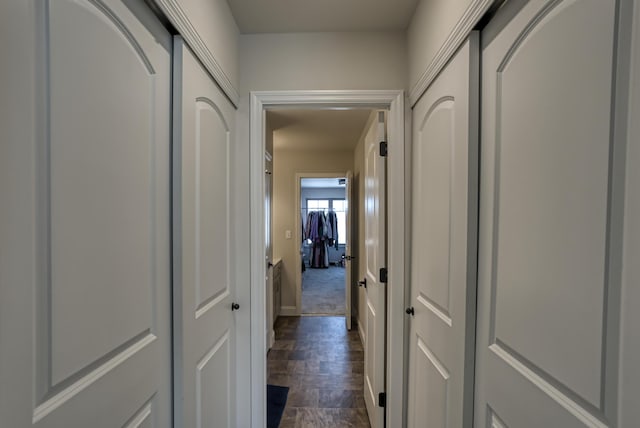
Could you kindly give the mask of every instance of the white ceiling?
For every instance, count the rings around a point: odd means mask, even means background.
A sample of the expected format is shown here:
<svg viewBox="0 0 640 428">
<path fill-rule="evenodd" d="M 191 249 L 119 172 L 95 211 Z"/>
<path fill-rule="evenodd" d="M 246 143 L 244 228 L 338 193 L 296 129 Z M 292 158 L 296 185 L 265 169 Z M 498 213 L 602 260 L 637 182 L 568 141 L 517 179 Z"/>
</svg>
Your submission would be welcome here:
<svg viewBox="0 0 640 428">
<path fill-rule="evenodd" d="M 374 31 L 403 30 L 407 28 L 411 17 L 416 7 L 418 0 L 227 0 L 237 23 L 242 33 L 326 32 L 357 31 Z"/>
<path fill-rule="evenodd" d="M 274 129 L 274 149 L 285 150 L 353 150 L 357 144 L 372 110 L 366 109 L 334 110 L 326 109 L 321 110 L 315 109 L 282 109 L 267 111 L 267 120 Z"/>
</svg>

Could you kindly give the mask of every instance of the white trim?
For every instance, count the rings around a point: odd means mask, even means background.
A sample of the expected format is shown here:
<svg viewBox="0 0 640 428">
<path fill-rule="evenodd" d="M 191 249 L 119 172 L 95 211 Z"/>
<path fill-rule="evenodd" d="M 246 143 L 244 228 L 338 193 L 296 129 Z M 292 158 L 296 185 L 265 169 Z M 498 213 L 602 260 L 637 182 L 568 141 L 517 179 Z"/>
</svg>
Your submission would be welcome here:
<svg viewBox="0 0 640 428">
<path fill-rule="evenodd" d="M 239 98 L 239 93 L 227 75 L 193 25 L 187 14 L 181 6 L 179 0 L 154 0 L 158 6 L 182 36 L 195 55 L 201 62 L 235 107 L 238 108 Z"/>
<path fill-rule="evenodd" d="M 301 202 L 301 178 L 341 178 L 346 177 L 347 172 L 318 173 L 296 172 L 295 177 L 295 191 L 296 209 L 294 218 L 295 220 L 295 240 L 291 245 L 295 246 L 301 242 L 302 242 L 302 236 L 300 236 L 301 226 L 300 220 Z M 302 305 L 301 301 L 302 293 L 302 276 L 301 269 L 296 269 L 295 281 L 296 305 L 296 311 L 297 315 L 302 315 Z M 295 257 L 295 266 L 301 266 L 301 256 L 299 247 L 294 249 Z M 346 296 L 347 290 L 345 290 L 345 304 L 346 302 Z"/>
<path fill-rule="evenodd" d="M 411 107 L 415 105 L 422 95 L 466 39 L 474 27 L 490 7 L 494 0 L 472 0 L 468 7 L 432 60 L 416 83 L 411 89 L 409 95 L 409 99 Z"/>
<path fill-rule="evenodd" d="M 392 427 L 403 427 L 404 378 L 404 351 L 405 241 L 405 99 L 403 90 L 345 91 L 286 91 L 252 92 L 250 98 L 250 158 L 251 218 L 251 349 L 261 351 L 251 353 L 251 428 L 263 428 L 266 417 L 265 397 L 266 363 L 263 351 L 265 347 L 265 290 L 263 282 L 264 270 L 264 169 L 264 109 L 273 107 L 291 105 L 305 107 L 352 106 L 389 109 L 389 152 L 387 160 L 388 182 L 388 228 L 387 233 L 389 281 L 388 287 L 387 374 L 386 380 L 388 400 L 385 425 Z M 286 307 L 281 309 L 284 316 Z"/>
<path fill-rule="evenodd" d="M 297 316 L 298 312 L 296 306 L 282 306 L 280 312 L 279 316 Z"/>
</svg>

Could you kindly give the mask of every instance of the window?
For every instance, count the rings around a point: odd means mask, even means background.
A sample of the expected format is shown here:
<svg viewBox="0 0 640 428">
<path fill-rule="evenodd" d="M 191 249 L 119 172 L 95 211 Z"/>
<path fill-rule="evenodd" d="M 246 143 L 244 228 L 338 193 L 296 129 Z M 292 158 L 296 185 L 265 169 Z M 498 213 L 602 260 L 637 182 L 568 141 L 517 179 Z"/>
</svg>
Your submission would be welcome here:
<svg viewBox="0 0 640 428">
<path fill-rule="evenodd" d="M 329 210 L 333 210 L 336 214 L 338 223 L 338 244 L 346 244 L 346 215 L 347 201 L 343 199 L 307 199 L 306 203 L 307 211 L 324 211 L 325 215 Z"/>
</svg>

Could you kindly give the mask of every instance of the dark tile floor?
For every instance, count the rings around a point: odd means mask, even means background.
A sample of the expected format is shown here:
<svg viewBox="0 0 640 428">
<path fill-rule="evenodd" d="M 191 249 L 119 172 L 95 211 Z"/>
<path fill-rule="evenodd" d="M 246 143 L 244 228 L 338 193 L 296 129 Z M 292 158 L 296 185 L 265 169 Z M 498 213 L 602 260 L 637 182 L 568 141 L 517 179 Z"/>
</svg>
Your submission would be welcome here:
<svg viewBox="0 0 640 428">
<path fill-rule="evenodd" d="M 276 341 L 267 358 L 268 383 L 290 387 L 287 403 L 280 428 L 354 427 L 359 428 L 370 428 L 366 411 L 363 393 L 364 351 L 356 329 L 346 330 L 344 317 L 329 317 L 307 316 L 305 317 L 279 317 L 275 325 L 275 333 Z"/>
</svg>

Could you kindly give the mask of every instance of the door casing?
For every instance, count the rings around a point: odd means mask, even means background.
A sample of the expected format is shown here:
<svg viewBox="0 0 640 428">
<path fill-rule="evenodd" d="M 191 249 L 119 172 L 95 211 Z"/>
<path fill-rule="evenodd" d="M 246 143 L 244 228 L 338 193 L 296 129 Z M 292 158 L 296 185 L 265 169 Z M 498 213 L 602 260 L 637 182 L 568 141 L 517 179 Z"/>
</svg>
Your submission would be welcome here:
<svg viewBox="0 0 640 428">
<path fill-rule="evenodd" d="M 405 213 L 405 184 L 408 171 L 405 153 L 405 96 L 403 90 L 346 90 L 322 91 L 258 91 L 250 93 L 250 206 L 250 240 L 251 350 L 265 350 L 266 300 L 264 282 L 264 250 L 265 246 L 264 215 L 264 190 L 265 110 L 276 107 L 325 108 L 356 107 L 389 109 L 388 132 L 387 187 L 388 220 L 387 236 L 389 292 L 387 303 L 387 403 L 386 420 L 387 426 L 404 426 L 405 318 L 404 314 L 405 294 L 405 244 L 406 240 Z M 262 428 L 266 419 L 266 363 L 263 352 L 251 352 L 250 358 L 251 372 L 251 428 Z"/>
</svg>

